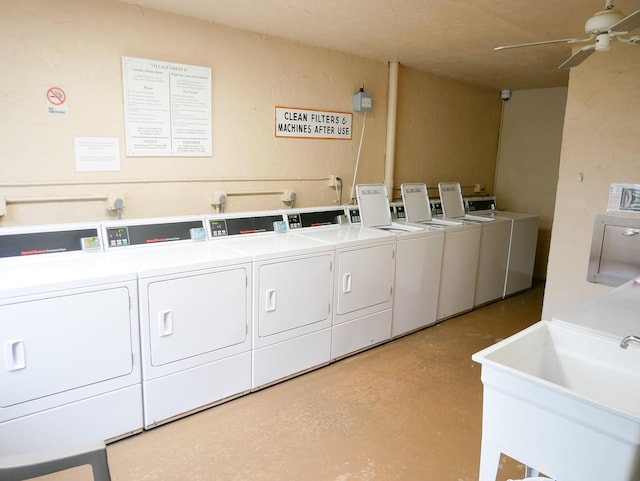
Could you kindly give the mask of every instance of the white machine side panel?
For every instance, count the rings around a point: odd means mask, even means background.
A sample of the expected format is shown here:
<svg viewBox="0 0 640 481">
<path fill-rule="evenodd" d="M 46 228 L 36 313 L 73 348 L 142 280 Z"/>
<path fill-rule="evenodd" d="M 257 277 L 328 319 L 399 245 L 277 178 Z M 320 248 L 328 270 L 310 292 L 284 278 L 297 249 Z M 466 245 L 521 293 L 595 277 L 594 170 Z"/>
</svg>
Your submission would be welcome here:
<svg viewBox="0 0 640 481">
<path fill-rule="evenodd" d="M 257 297 L 258 295 L 258 311 L 257 316 L 259 337 L 265 337 L 315 323 L 327 320 L 329 316 L 331 293 L 331 254 L 319 255 L 263 264 L 259 267 Z"/>
<path fill-rule="evenodd" d="M 512 230 L 512 237 L 509 258 L 507 277 L 505 288 L 505 295 L 509 295 L 514 293 L 531 287 L 535 261 L 538 233 L 538 217 L 533 217 L 529 219 L 514 220 Z"/>
<path fill-rule="evenodd" d="M 341 252 L 337 256 L 337 274 L 336 281 L 337 303 L 337 314 L 343 314 L 390 301 L 392 297 L 392 292 L 394 272 L 394 247 L 392 243 Z"/>
<path fill-rule="evenodd" d="M 0 348 L 3 352 L 0 362 L 0 406 L 5 407 L 128 375 L 133 369 L 129 289 L 125 285 L 86 292 L 71 292 L 53 297 L 37 298 L 0 305 Z"/>
<path fill-rule="evenodd" d="M 151 282 L 147 288 L 149 318 L 141 321 L 148 323 L 147 329 L 151 348 L 151 362 L 154 367 L 227 347 L 243 343 L 248 336 L 249 314 L 247 306 L 248 285 L 246 268 L 231 269 Z"/>
<path fill-rule="evenodd" d="M 507 271 L 507 267 L 511 234 L 511 221 L 496 221 L 490 224 L 483 224 L 482 231 L 474 305 L 481 305 L 502 298 L 504 294 L 504 287 Z"/>
<path fill-rule="evenodd" d="M 393 328 L 392 335 L 396 336 L 434 323 L 436 319 L 441 272 L 444 239 L 444 235 L 421 237 L 398 242 L 396 265 L 395 287 L 393 311 Z"/>
<path fill-rule="evenodd" d="M 443 319 L 473 309 L 474 296 L 477 271 L 481 229 L 447 230 L 445 234 L 440 289 L 437 319 Z"/>
</svg>

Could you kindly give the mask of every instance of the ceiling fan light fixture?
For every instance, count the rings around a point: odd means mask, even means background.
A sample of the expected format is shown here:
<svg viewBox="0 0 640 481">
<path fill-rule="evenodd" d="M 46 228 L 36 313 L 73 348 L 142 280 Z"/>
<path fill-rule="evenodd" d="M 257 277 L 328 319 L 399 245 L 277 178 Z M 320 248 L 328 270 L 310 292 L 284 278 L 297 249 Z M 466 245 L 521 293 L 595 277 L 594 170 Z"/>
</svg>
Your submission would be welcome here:
<svg viewBox="0 0 640 481">
<path fill-rule="evenodd" d="M 596 39 L 595 50 L 598 51 L 606 51 L 610 50 L 610 38 L 608 34 L 604 33 L 602 34 L 597 35 Z"/>
</svg>

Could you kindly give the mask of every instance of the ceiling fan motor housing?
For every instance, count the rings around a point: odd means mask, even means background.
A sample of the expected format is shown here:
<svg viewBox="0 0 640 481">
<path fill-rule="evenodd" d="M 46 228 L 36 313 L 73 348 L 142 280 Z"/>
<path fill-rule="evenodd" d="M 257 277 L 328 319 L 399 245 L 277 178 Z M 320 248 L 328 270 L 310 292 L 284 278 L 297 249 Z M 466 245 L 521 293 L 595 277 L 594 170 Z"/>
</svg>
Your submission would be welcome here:
<svg viewBox="0 0 640 481">
<path fill-rule="evenodd" d="M 588 35 L 592 35 L 596 36 L 603 33 L 607 33 L 611 27 L 624 18 L 626 16 L 619 11 L 611 9 L 598 12 L 585 23 L 585 31 Z"/>
</svg>

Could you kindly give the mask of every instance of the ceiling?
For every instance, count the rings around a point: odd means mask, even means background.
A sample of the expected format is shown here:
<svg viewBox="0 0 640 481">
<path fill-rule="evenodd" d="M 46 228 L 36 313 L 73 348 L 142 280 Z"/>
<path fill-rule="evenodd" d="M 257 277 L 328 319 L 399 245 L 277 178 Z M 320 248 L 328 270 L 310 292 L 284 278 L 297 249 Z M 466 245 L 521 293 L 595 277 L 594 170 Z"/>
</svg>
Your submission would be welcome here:
<svg viewBox="0 0 640 481">
<path fill-rule="evenodd" d="M 569 72 L 556 67 L 572 54 L 572 45 L 564 43 L 499 51 L 492 50 L 496 46 L 568 38 L 584 37 L 584 23 L 596 12 L 604 9 L 606 0 L 120 0 L 129 3 L 278 37 L 380 61 L 398 61 L 402 65 L 426 72 L 496 89 L 524 89 L 566 86 Z M 627 15 L 640 8 L 640 0 L 614 0 L 615 7 Z"/>
</svg>

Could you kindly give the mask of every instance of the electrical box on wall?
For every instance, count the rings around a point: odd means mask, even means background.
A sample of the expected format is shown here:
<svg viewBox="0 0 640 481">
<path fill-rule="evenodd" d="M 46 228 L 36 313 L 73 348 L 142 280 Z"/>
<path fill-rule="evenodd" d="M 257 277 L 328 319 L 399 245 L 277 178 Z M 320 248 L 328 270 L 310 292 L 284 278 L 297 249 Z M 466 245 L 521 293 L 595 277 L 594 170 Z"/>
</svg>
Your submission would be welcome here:
<svg viewBox="0 0 640 481">
<path fill-rule="evenodd" d="M 364 88 L 361 88 L 360 91 L 353 95 L 352 100 L 352 110 L 355 112 L 371 112 L 373 109 L 373 101 L 372 94 L 364 92 Z"/>
</svg>

